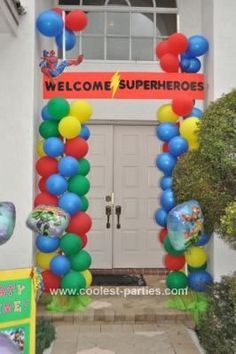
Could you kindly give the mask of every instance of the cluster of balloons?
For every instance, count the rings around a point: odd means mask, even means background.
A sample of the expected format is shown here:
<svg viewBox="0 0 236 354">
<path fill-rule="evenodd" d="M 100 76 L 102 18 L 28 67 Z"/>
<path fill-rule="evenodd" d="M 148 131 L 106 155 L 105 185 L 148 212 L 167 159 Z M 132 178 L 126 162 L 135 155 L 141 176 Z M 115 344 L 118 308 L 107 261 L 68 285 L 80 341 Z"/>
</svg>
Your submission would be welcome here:
<svg viewBox="0 0 236 354">
<path fill-rule="evenodd" d="M 41 204 L 59 207 L 71 217 L 64 234 L 58 235 L 46 235 L 41 233 L 37 237 L 36 245 L 39 251 L 36 256 L 37 266 L 43 270 L 42 274 L 46 293 L 53 288 L 79 289 L 90 286 L 92 279 L 90 271 L 91 257 L 84 249 L 87 243 L 87 233 L 90 229 L 92 224 L 90 216 L 86 212 L 89 206 L 86 196 L 90 188 L 90 183 L 87 177 L 90 170 L 90 162 L 85 158 L 89 148 L 87 141 L 90 135 L 89 129 L 85 124 L 90 118 L 92 114 L 92 108 L 88 102 L 82 100 L 74 101 L 70 104 L 63 97 L 53 97 L 41 111 L 42 121 L 39 127 L 39 132 L 42 138 L 37 145 L 37 151 L 39 158 L 36 164 L 36 170 L 40 178 L 38 185 L 40 192 L 36 197 L 34 203 L 35 207 Z"/>
<path fill-rule="evenodd" d="M 160 65 L 163 70 L 167 72 L 177 72 L 181 69 L 182 72 L 191 73 L 197 73 L 201 68 L 201 61 L 197 58 L 207 53 L 209 48 L 209 44 L 206 38 L 201 35 L 194 35 L 188 39 L 184 34 L 180 33 L 173 33 L 168 39 L 161 42 L 157 45 L 156 50 L 156 56 L 160 61 Z"/>
<path fill-rule="evenodd" d="M 36 23 L 37 30 L 43 35 L 49 37 L 55 37 L 56 45 L 57 43 L 58 48 L 62 49 L 63 45 L 63 34 L 64 24 L 62 15 L 64 11 L 60 8 L 53 8 L 49 10 L 40 13 L 37 18 Z M 88 17 L 83 11 L 79 10 L 74 10 L 65 15 L 65 47 L 67 51 L 73 49 L 76 43 L 76 36 L 74 32 L 78 32 L 84 30 L 88 23 Z"/>
</svg>

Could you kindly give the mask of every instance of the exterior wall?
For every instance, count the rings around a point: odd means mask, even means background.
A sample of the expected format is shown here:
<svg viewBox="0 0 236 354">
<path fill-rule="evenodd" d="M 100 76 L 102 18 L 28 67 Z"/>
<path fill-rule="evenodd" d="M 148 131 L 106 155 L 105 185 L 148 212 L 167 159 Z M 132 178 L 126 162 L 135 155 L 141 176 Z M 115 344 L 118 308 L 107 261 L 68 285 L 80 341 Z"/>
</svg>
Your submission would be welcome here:
<svg viewBox="0 0 236 354">
<path fill-rule="evenodd" d="M 235 24 L 234 14 L 236 11 L 236 4 L 234 0 L 227 0 L 227 2 L 223 2 L 220 0 L 209 0 L 207 1 L 203 1 L 202 16 L 203 26 L 203 33 L 209 40 L 211 45 L 209 54 L 206 60 L 206 73 L 209 86 L 208 95 L 206 104 L 213 100 L 219 98 L 222 94 L 230 92 L 236 85 L 235 67 L 236 49 Z M 210 267 L 216 280 L 219 280 L 222 275 L 233 273 L 236 269 L 236 252 L 232 250 L 215 234 L 214 237 L 209 247 Z"/>
</svg>

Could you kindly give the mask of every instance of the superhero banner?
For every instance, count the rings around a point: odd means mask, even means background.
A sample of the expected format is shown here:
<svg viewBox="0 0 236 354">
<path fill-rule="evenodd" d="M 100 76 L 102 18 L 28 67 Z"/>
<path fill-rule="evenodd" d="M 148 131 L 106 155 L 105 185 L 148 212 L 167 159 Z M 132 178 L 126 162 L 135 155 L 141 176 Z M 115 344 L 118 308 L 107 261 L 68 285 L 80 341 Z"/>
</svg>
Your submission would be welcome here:
<svg viewBox="0 0 236 354">
<path fill-rule="evenodd" d="M 55 79 L 50 79 L 44 75 L 43 90 L 43 99 L 49 99 L 57 95 L 65 98 L 102 99 L 172 99 L 184 93 L 193 99 L 203 100 L 205 92 L 204 81 L 204 74 L 173 73 L 140 72 L 68 72 L 62 74 Z"/>
</svg>

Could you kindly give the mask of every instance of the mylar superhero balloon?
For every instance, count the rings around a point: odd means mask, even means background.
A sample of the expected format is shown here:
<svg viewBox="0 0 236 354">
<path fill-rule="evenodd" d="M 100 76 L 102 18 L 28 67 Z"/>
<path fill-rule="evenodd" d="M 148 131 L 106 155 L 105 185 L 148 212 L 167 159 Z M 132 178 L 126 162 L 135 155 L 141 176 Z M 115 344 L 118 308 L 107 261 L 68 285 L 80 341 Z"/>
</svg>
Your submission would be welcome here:
<svg viewBox="0 0 236 354">
<path fill-rule="evenodd" d="M 0 245 L 1 245 L 8 241 L 11 237 L 13 233 L 15 225 L 16 213 L 14 204 L 10 202 L 0 202 Z"/>
<path fill-rule="evenodd" d="M 19 348 L 16 347 L 16 346 L 6 334 L 0 333 L 0 353 L 3 354 L 19 354 L 20 352 Z"/>
</svg>

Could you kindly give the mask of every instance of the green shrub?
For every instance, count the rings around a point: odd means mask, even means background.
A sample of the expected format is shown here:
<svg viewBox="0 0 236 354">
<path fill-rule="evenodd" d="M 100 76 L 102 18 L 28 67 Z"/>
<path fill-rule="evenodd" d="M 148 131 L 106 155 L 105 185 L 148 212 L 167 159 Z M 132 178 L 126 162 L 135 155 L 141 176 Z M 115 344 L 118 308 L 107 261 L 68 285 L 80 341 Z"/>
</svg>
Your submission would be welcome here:
<svg viewBox="0 0 236 354">
<path fill-rule="evenodd" d="M 234 249 L 236 249 L 236 202 L 233 202 L 228 205 L 225 210 L 225 214 L 221 217 L 221 221 L 220 225 L 221 235 L 225 235 L 224 240 Z"/>
<path fill-rule="evenodd" d="M 193 198 L 197 199 L 202 207 L 205 219 L 205 226 L 206 232 L 210 234 L 214 231 L 220 232 L 222 237 L 229 241 L 228 228 L 221 228 L 221 219 L 225 212 L 227 206 L 234 201 L 236 201 L 236 102 L 236 91 L 233 92 L 219 99 L 215 102 L 210 104 L 204 113 L 199 125 L 199 138 L 200 146 L 198 150 L 190 152 L 178 160 L 173 176 L 173 186 L 177 203 L 183 202 Z"/>
<path fill-rule="evenodd" d="M 207 354 L 232 354 L 236 352 L 236 276 L 224 276 L 220 283 L 216 283 L 209 287 L 208 291 L 209 305 L 207 310 L 202 317 L 198 326 L 197 331 L 200 341 Z"/>
<path fill-rule="evenodd" d="M 50 321 L 43 319 L 38 319 L 36 323 L 36 354 L 42 354 L 45 349 L 49 348 L 51 344 L 55 339 L 55 330 L 54 326 Z"/>
</svg>

